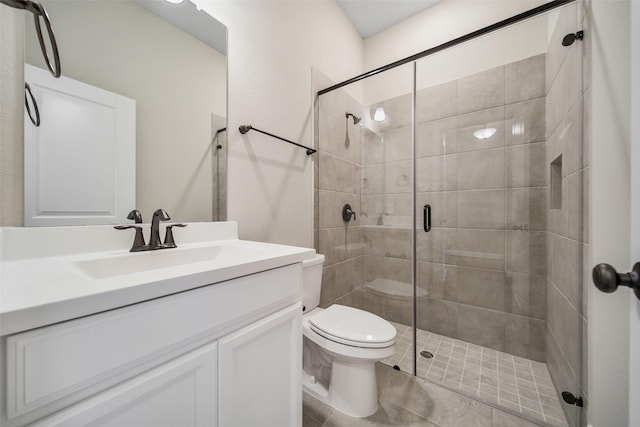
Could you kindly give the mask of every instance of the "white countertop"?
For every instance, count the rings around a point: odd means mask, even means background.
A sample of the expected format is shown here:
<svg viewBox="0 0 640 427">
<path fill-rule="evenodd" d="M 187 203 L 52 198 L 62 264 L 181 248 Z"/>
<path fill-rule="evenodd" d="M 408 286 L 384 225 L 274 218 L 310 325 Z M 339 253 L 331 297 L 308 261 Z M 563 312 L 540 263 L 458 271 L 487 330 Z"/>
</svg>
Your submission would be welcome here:
<svg viewBox="0 0 640 427">
<path fill-rule="evenodd" d="M 133 230 L 115 230 L 110 226 L 23 228 L 0 228 L 0 335 L 6 335 L 116 308 L 135 303 L 299 262 L 314 257 L 314 249 L 239 240 L 237 236 L 237 224 L 233 222 L 190 223 L 188 227 L 174 230 L 174 236 L 179 248 L 133 253 L 128 252 L 133 239 Z M 144 225 L 146 238 L 149 225 Z"/>
</svg>

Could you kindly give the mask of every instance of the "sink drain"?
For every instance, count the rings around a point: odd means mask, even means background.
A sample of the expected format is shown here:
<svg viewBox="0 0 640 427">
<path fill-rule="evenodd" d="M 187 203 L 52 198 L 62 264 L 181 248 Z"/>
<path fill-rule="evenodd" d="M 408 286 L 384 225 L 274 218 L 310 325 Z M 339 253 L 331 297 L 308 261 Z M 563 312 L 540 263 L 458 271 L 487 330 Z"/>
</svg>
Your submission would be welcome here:
<svg viewBox="0 0 640 427">
<path fill-rule="evenodd" d="M 424 350 L 425 351 L 421 351 L 420 354 L 421 356 L 429 359 L 434 357 L 434 354 L 428 351 Z"/>
</svg>

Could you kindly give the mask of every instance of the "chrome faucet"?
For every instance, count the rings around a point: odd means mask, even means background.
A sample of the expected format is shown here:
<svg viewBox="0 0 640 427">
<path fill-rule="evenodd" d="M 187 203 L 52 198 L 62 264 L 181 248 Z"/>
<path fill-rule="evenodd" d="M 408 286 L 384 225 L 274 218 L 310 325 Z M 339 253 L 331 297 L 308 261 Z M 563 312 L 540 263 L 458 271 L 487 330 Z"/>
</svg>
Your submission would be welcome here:
<svg viewBox="0 0 640 427">
<path fill-rule="evenodd" d="M 177 247 L 173 235 L 172 227 L 185 227 L 188 225 L 179 223 L 168 225 L 166 228 L 164 243 L 161 241 L 159 232 L 160 222 L 170 220 L 170 217 L 166 211 L 162 209 L 157 209 L 154 213 L 152 218 L 149 245 L 145 244 L 143 233 L 142 225 L 137 225 L 142 223 L 142 216 L 138 210 L 133 210 L 128 214 L 127 219 L 135 220 L 135 225 L 122 225 L 114 226 L 114 228 L 120 230 L 133 228 L 136 231 L 133 244 L 129 252 L 134 252 L 173 248 Z"/>
</svg>

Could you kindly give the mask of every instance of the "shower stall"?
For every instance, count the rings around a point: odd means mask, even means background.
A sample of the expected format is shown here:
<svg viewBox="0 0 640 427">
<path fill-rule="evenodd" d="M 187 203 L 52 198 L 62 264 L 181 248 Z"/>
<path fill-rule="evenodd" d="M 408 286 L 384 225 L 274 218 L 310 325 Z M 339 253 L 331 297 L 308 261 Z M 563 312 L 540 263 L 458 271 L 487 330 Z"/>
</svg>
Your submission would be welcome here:
<svg viewBox="0 0 640 427">
<path fill-rule="evenodd" d="M 551 8 L 496 25 L 499 29 L 461 39 L 336 86 L 316 72 L 315 83 L 320 89 L 316 105 L 316 137 L 318 152 L 315 181 L 316 249 L 326 256 L 321 305 L 342 304 L 370 311 L 395 324 L 398 334 L 396 354 L 383 363 L 536 422 L 552 426 L 580 425 L 580 405 L 587 404 L 584 369 L 586 306 L 582 291 L 584 278 L 583 259 L 588 243 L 585 221 L 588 158 L 583 139 L 584 104 L 590 93 L 582 64 L 587 51 L 583 36 L 584 12 L 579 2 L 555 2 Z M 572 393 L 572 405 L 561 398 L 562 392 Z M 355 215 L 343 216 L 343 207 L 349 204 Z"/>
</svg>

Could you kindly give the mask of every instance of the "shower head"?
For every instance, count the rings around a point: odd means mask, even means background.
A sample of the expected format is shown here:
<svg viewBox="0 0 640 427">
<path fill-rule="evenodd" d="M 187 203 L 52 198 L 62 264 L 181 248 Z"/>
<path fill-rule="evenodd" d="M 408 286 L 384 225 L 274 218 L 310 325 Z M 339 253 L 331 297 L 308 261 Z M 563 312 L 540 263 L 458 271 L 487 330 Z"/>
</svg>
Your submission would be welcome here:
<svg viewBox="0 0 640 427">
<path fill-rule="evenodd" d="M 353 120 L 353 123 L 354 125 L 359 123 L 361 120 L 361 118 L 354 115 L 354 114 L 347 112 L 346 111 L 345 116 L 347 119 L 351 116 Z"/>
</svg>

